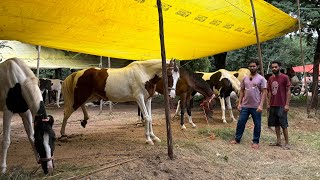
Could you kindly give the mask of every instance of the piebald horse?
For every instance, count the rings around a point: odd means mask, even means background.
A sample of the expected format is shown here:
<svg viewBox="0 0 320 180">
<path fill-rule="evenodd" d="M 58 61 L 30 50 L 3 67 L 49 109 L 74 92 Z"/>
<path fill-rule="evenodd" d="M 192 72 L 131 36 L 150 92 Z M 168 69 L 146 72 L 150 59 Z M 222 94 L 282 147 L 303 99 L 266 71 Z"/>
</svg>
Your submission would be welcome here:
<svg viewBox="0 0 320 180">
<path fill-rule="evenodd" d="M 249 76 L 250 74 L 250 70 L 247 68 L 240 68 L 239 70 L 235 71 L 230 71 L 230 73 L 234 75 L 240 82 L 244 79 L 245 76 Z"/>
<path fill-rule="evenodd" d="M 196 91 L 203 95 L 205 99 L 202 101 L 201 105 L 205 108 L 213 111 L 213 107 L 215 102 L 215 96 L 209 85 L 203 79 L 199 77 L 194 73 L 189 72 L 186 70 L 180 67 L 180 78 L 176 86 L 176 95 L 180 97 L 180 99 L 177 108 L 176 115 L 179 111 L 180 113 L 180 121 L 181 129 L 185 131 L 186 127 L 184 124 L 184 116 L 185 108 L 187 109 L 188 119 L 189 125 L 190 123 L 194 129 L 197 125 L 193 123 L 191 113 L 191 109 L 190 100 L 191 102 L 193 92 Z M 156 92 L 163 94 L 163 83 L 162 79 L 157 83 L 156 88 Z M 138 114 L 140 117 L 140 109 L 138 109 Z"/>
<path fill-rule="evenodd" d="M 233 114 L 232 109 L 230 98 L 231 91 L 235 91 L 238 95 L 240 91 L 240 82 L 231 72 L 224 69 L 220 69 L 219 71 L 207 73 L 205 72 L 197 72 L 197 74 L 203 78 L 210 86 L 213 90 L 214 93 L 219 97 L 221 106 L 223 123 L 227 123 L 225 116 L 225 102 L 227 105 L 227 107 L 230 113 L 230 117 L 232 121 L 236 121 Z"/>
<path fill-rule="evenodd" d="M 56 103 L 57 107 L 60 107 L 60 98 L 62 87 L 62 85 L 63 81 L 59 79 L 51 79 L 43 78 L 41 79 L 40 80 L 40 89 L 43 95 L 44 102 L 45 102 L 46 96 L 47 93 L 48 95 L 49 103 L 50 103 L 52 98 L 52 94 L 50 93 L 54 92 L 56 96 Z M 49 90 L 49 94 L 48 92 Z"/>
<path fill-rule="evenodd" d="M 52 115 L 48 118 L 44 105 L 41 93 L 38 84 L 38 80 L 30 69 L 26 65 L 23 61 L 16 58 L 11 58 L 0 64 L 0 81 L 1 85 L 0 92 L 0 110 L 3 111 L 3 134 L 2 147 L 1 172 L 5 174 L 7 166 L 6 161 L 7 157 L 7 153 L 10 143 L 11 121 L 13 114 L 18 113 L 22 119 L 24 127 L 27 133 L 28 138 L 34 152 L 37 162 L 41 164 L 45 174 L 53 172 L 53 158 L 55 135 L 52 129 L 53 121 Z M 32 121 L 34 118 L 34 128 L 32 125 Z"/>
<path fill-rule="evenodd" d="M 80 124 L 85 127 L 89 118 L 87 111 L 84 104 L 86 101 L 94 99 L 100 99 L 109 100 L 113 102 L 121 102 L 136 101 L 146 120 L 145 131 L 146 143 L 154 145 L 153 141 L 160 142 L 160 139 L 154 135 L 152 127 L 151 106 L 151 101 L 155 91 L 156 84 L 162 77 L 162 64 L 161 60 L 149 60 L 145 61 L 135 61 L 125 67 L 116 69 L 109 69 L 91 68 L 72 73 L 64 80 L 62 90 L 64 97 L 65 104 L 64 107 L 64 117 L 60 133 L 62 137 L 66 137 L 65 130 L 67 120 L 74 111 L 81 107 L 84 114 L 84 119 Z M 179 69 L 177 66 L 175 61 L 167 61 L 166 65 L 168 78 L 168 82 L 171 80 L 173 85 L 170 91 L 169 97 L 175 97 L 175 90 L 177 82 L 179 78 Z"/>
</svg>

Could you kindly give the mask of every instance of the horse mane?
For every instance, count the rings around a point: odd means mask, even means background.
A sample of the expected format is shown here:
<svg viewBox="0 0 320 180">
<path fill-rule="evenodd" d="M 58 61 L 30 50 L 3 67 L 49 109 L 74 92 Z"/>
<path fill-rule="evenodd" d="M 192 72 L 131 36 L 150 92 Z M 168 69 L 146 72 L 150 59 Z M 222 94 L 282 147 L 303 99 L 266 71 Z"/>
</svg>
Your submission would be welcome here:
<svg viewBox="0 0 320 180">
<path fill-rule="evenodd" d="M 15 77 L 17 81 L 21 84 L 22 94 L 33 116 L 35 116 L 40 107 L 40 101 L 43 101 L 42 96 L 40 90 L 38 86 L 38 78 L 36 78 L 34 74 L 28 66 L 21 60 L 17 58 L 11 58 L 6 61 L 13 62 L 8 65 L 11 70 L 15 70 L 11 72 L 13 73 L 14 72 L 23 73 L 23 74 L 26 78 L 23 82 L 19 82 L 20 78 Z M 16 75 L 20 75 L 22 74 L 18 74 Z M 18 72 L 21 71 L 23 72 Z M 37 102 L 39 103 L 34 103 Z"/>
</svg>

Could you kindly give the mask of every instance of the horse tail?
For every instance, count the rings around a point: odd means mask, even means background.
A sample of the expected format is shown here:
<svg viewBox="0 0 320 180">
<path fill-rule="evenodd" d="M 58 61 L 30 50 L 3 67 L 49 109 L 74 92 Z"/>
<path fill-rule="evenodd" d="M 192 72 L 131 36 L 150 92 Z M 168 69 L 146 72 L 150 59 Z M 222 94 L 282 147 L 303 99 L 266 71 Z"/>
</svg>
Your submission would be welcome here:
<svg viewBox="0 0 320 180">
<path fill-rule="evenodd" d="M 65 115 L 69 115 L 74 111 L 73 107 L 74 99 L 74 79 L 76 75 L 76 72 L 74 72 L 65 79 L 62 84 L 62 92 L 64 99 L 64 113 Z"/>
</svg>

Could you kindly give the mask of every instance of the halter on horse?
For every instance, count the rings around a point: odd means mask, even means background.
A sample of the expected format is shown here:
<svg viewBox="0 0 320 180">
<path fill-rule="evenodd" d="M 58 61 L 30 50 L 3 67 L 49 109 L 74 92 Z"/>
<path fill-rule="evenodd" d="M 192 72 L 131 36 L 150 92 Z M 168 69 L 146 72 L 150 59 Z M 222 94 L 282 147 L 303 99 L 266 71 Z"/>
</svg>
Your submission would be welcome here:
<svg viewBox="0 0 320 180">
<path fill-rule="evenodd" d="M 123 68 L 115 69 L 106 69 L 94 68 L 86 69 L 73 73 L 66 78 L 63 83 L 63 91 L 65 103 L 64 110 L 64 117 L 61 130 L 60 132 L 62 137 L 66 136 L 65 131 L 67 120 L 74 111 L 81 107 L 84 114 L 84 119 L 81 123 L 83 127 L 85 127 L 89 118 L 88 114 L 84 105 L 86 101 L 94 99 L 100 99 L 109 100 L 113 102 L 121 102 L 136 101 L 146 120 L 146 127 L 145 132 L 146 138 L 146 142 L 153 145 L 153 141 L 160 141 L 160 139 L 154 135 L 152 128 L 151 103 L 152 97 L 154 95 L 156 84 L 162 76 L 162 65 L 161 60 L 149 60 L 147 61 L 135 61 Z M 175 89 L 179 76 L 179 70 L 174 60 L 166 63 L 168 79 L 172 79 L 173 83 L 172 89 L 170 90 L 169 97 L 175 97 Z"/>
<path fill-rule="evenodd" d="M 2 149 L 1 172 L 5 173 L 7 166 L 6 161 L 7 153 L 10 143 L 10 138 L 11 120 L 14 113 L 18 113 L 22 119 L 28 137 L 36 158 L 37 162 L 41 163 L 44 173 L 53 172 L 53 162 L 52 158 L 54 150 L 54 143 L 55 137 L 52 129 L 53 119 L 49 121 L 48 120 L 46 112 L 40 90 L 38 86 L 38 80 L 24 62 L 15 58 L 11 58 L 0 64 L 0 82 L 2 87 L 0 90 L 0 110 L 3 111 L 3 134 Z M 47 130 L 41 131 L 43 126 L 35 126 L 35 132 L 32 126 L 33 117 L 36 124 L 46 124 L 50 122 L 49 126 L 45 125 Z M 47 161 L 43 161 L 44 158 L 49 160 Z"/>
</svg>

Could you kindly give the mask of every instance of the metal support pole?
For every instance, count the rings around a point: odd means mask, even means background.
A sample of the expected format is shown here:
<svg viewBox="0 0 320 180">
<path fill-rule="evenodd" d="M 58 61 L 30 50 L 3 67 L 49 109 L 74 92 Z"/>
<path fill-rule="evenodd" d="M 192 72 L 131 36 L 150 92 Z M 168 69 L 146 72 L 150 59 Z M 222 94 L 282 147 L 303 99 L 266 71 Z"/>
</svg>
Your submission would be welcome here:
<svg viewBox="0 0 320 180">
<path fill-rule="evenodd" d="M 37 78 L 39 78 L 39 70 L 40 62 L 40 58 L 41 46 L 38 45 L 37 48 L 38 55 L 37 60 Z"/>
<path fill-rule="evenodd" d="M 253 19 L 254 23 L 255 31 L 257 42 L 258 51 L 258 55 L 260 63 L 260 73 L 263 77 L 264 75 L 264 71 L 262 57 L 261 49 L 260 44 L 259 35 L 257 25 L 255 11 L 254 5 L 252 0 L 250 0 L 251 5 L 252 9 Z"/>
<path fill-rule="evenodd" d="M 109 112 L 111 113 L 113 108 L 112 101 L 108 101 L 109 107 Z M 108 57 L 108 69 L 111 68 L 111 64 L 110 57 Z"/>
<path fill-rule="evenodd" d="M 168 87 L 168 83 L 166 67 L 166 55 L 165 48 L 164 35 L 163 22 L 162 9 L 162 5 L 161 0 L 157 0 L 158 13 L 159 17 L 159 31 L 161 48 L 162 68 L 163 88 L 164 92 L 163 93 L 164 97 L 166 122 L 167 134 L 167 139 L 168 155 L 170 159 L 173 159 L 173 150 L 172 137 L 171 126 L 170 117 L 169 104 Z"/>
<path fill-rule="evenodd" d="M 100 109 L 99 116 L 102 112 L 103 106 L 103 99 L 100 99 Z M 102 56 L 100 56 L 99 68 L 102 68 Z"/>
</svg>

